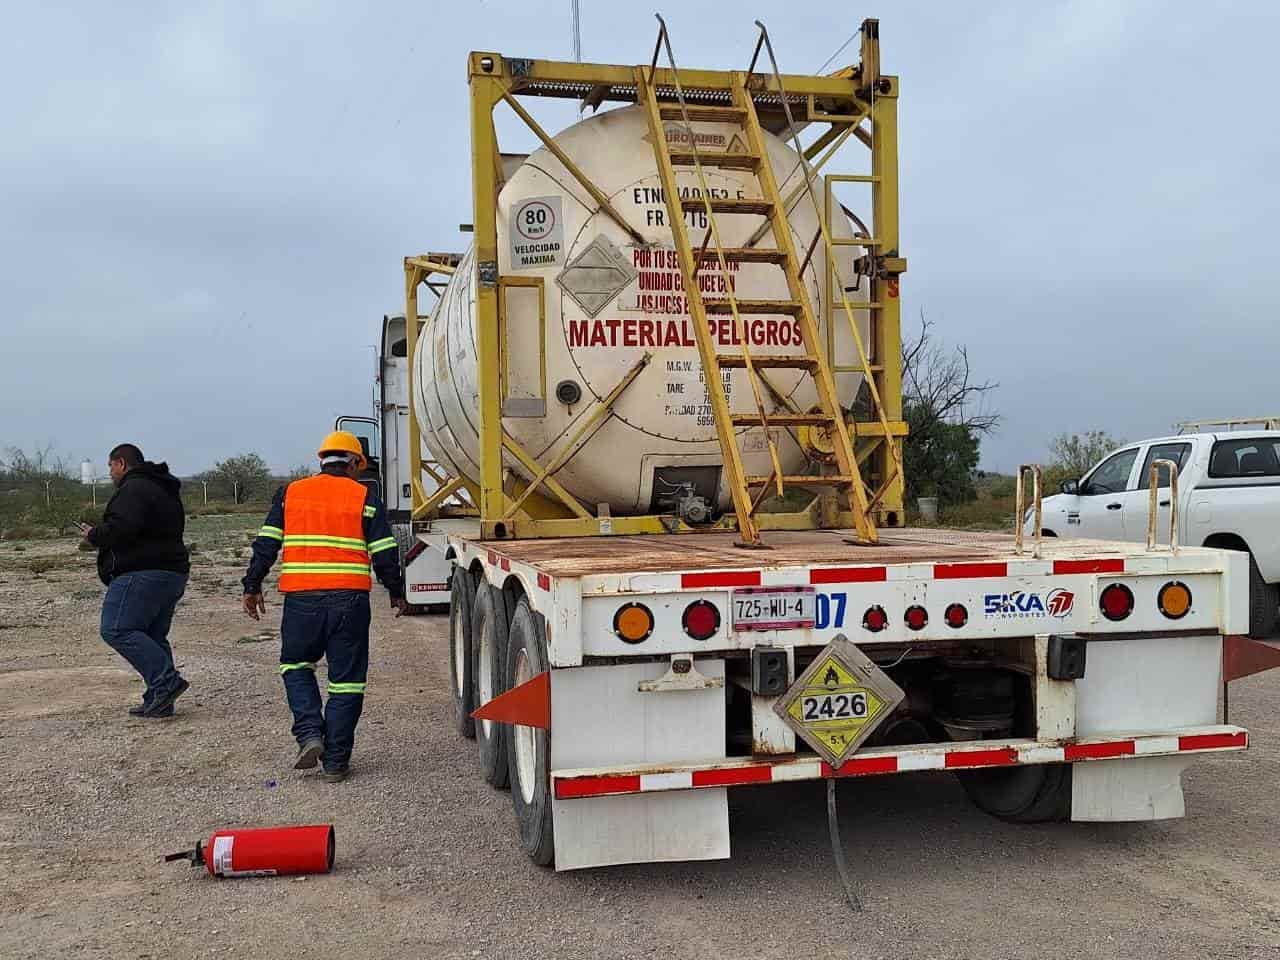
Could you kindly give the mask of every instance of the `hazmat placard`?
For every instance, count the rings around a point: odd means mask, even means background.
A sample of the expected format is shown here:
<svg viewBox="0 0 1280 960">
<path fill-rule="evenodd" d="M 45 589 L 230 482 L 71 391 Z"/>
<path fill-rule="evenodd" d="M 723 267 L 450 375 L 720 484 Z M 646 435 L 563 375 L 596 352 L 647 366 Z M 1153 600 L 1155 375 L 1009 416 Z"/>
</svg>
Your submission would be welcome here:
<svg viewBox="0 0 1280 960">
<path fill-rule="evenodd" d="M 511 246 L 511 270 L 534 269 L 561 265 L 564 260 L 564 228 L 562 210 L 562 196 L 523 199 L 514 205 L 509 216 L 508 230 Z"/>
<path fill-rule="evenodd" d="M 841 765 L 892 713 L 905 697 L 904 692 L 860 650 L 841 634 L 828 644 L 775 705 L 775 712 L 801 737 L 835 768 Z"/>
</svg>

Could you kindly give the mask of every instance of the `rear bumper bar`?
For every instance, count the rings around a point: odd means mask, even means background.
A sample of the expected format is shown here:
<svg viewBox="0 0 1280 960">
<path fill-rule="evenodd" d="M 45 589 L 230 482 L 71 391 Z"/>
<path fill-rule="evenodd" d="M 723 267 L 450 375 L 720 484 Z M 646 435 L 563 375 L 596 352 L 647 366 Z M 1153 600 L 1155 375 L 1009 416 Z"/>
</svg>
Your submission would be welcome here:
<svg viewBox="0 0 1280 960">
<path fill-rule="evenodd" d="M 1238 726 L 1218 725 L 1142 734 L 1083 738 L 1068 742 L 1025 739 L 995 740 L 864 749 L 836 769 L 815 757 L 791 758 L 768 761 L 737 759 L 699 764 L 627 766 L 551 772 L 554 795 L 559 800 L 706 788 L 714 788 L 842 777 L 882 775 L 927 770 L 955 770 L 1238 751 L 1248 748 L 1248 731 Z"/>
</svg>

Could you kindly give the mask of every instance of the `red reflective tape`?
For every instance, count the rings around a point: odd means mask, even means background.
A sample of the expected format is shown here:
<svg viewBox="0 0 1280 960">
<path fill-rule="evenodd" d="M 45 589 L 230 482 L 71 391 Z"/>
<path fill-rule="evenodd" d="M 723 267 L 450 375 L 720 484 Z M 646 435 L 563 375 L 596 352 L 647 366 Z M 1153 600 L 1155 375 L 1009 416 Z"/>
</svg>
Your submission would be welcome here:
<svg viewBox="0 0 1280 960">
<path fill-rule="evenodd" d="M 539 588 L 545 591 L 551 591 L 551 579 L 547 574 L 539 572 L 537 575 L 537 584 Z"/>
<path fill-rule="evenodd" d="M 1053 564 L 1053 571 L 1055 575 L 1087 574 L 1109 573 L 1107 574 L 1125 573 L 1125 558 L 1112 558 L 1110 559 L 1063 560 L 1055 560 Z"/>
<path fill-rule="evenodd" d="M 502 570 L 506 571 L 510 571 L 510 560 L 504 556 L 499 558 L 499 564 Z"/>
<path fill-rule="evenodd" d="M 1118 742 L 1083 744 L 1069 744 L 1064 747 L 1064 759 L 1068 762 L 1092 759 L 1101 759 L 1133 755 L 1137 752 L 1133 739 Z"/>
<path fill-rule="evenodd" d="M 696 770 L 692 772 L 692 787 L 702 787 L 729 786 L 772 782 L 772 767 L 768 764 L 748 767 L 704 770 Z"/>
<path fill-rule="evenodd" d="M 957 579 L 1003 577 L 1007 575 L 1007 564 L 1000 562 L 990 562 L 986 563 L 954 563 L 934 564 L 933 575 L 935 579 Z"/>
<path fill-rule="evenodd" d="M 948 752 L 945 756 L 945 768 L 959 768 L 1012 765 L 1018 763 L 1018 754 L 1015 748 L 1001 748 L 992 750 L 974 751 L 956 751 Z"/>
<path fill-rule="evenodd" d="M 874 567 L 819 568 L 810 570 L 810 583 L 814 585 L 832 583 L 868 582 L 884 582 L 887 578 L 887 567 Z"/>
<path fill-rule="evenodd" d="M 1248 739 L 1247 732 L 1242 731 L 1237 733 L 1225 734 L 1208 734 L 1183 736 L 1179 737 L 1179 751 L 1187 751 L 1232 748 L 1243 748 L 1248 746 Z"/>
<path fill-rule="evenodd" d="M 489 565 L 497 565 L 498 561 L 498 558 L 496 553 L 492 551 L 487 551 L 487 558 Z"/>
<path fill-rule="evenodd" d="M 757 586 L 761 585 L 761 571 L 726 571 L 724 572 L 691 573 L 681 574 L 681 585 L 682 589 L 721 587 L 734 587 Z"/>
<path fill-rule="evenodd" d="M 853 758 L 846 761 L 834 772 L 834 776 L 841 777 L 861 776 L 896 773 L 898 769 L 898 760 L 896 756 L 885 756 L 883 757 Z M 824 772 L 824 777 L 829 775 Z"/>
<path fill-rule="evenodd" d="M 568 799 L 615 794 L 639 793 L 641 781 L 640 775 L 623 775 L 621 776 L 609 776 L 587 777 L 572 779 L 557 779 L 555 783 L 555 791 L 557 799 Z"/>
</svg>

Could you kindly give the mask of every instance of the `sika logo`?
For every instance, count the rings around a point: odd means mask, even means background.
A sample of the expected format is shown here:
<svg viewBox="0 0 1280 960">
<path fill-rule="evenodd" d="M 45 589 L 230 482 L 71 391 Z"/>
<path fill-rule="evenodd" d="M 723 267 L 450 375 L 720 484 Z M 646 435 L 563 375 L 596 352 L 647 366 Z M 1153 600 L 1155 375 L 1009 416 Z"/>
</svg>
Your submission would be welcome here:
<svg viewBox="0 0 1280 960">
<path fill-rule="evenodd" d="M 1060 588 L 1052 590 L 1044 599 L 1039 593 L 1016 591 L 1006 594 L 988 594 L 984 596 L 984 615 L 988 618 L 1009 619 L 1039 618 L 1048 615 L 1058 618 L 1064 618 L 1072 611 L 1074 603 L 1074 594 L 1069 591 Z"/>
<path fill-rule="evenodd" d="M 1070 591 L 1059 588 L 1049 592 L 1046 605 L 1049 614 L 1056 618 L 1064 618 L 1071 613 L 1074 605 L 1074 594 Z"/>
</svg>

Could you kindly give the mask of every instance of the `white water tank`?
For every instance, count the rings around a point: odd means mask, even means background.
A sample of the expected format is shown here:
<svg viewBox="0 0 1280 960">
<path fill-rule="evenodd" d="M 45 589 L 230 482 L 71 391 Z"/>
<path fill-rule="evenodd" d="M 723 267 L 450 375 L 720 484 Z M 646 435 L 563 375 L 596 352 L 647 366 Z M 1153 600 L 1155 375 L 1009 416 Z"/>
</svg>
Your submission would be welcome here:
<svg viewBox="0 0 1280 960">
<path fill-rule="evenodd" d="M 92 462 L 88 459 L 83 459 L 80 466 L 81 478 L 82 485 L 93 485 L 96 480 L 96 476 Z"/>
<path fill-rule="evenodd" d="M 725 510 L 731 501 L 720 475 L 721 455 L 709 406 L 644 112 L 629 106 L 588 118 L 558 135 L 555 140 L 647 241 L 637 246 L 547 149 L 532 153 L 502 188 L 498 208 L 500 308 L 506 341 L 503 406 L 505 430 L 543 465 L 559 455 L 583 421 L 647 351 L 654 358 L 622 394 L 608 419 L 582 438 L 555 478 L 590 507 L 606 502 L 614 515 L 672 511 L 670 499 L 684 483 Z M 430 454 L 452 471 L 473 480 L 479 476 L 479 409 L 474 305 L 477 282 L 473 248 L 454 274 L 417 345 L 413 407 Z M 712 262 L 699 275 L 704 297 L 722 297 L 728 281 L 741 299 L 790 299 L 783 270 L 771 264 L 730 264 L 730 282 Z M 822 349 L 841 367 L 857 368 L 856 352 L 838 299 L 833 333 L 825 325 L 824 248 L 821 239 L 803 277 L 822 328 Z M 803 353 L 797 321 L 791 316 L 743 316 L 754 355 Z M 759 185 L 751 171 L 705 168 L 709 189 L 723 197 L 760 197 Z M 802 411 L 817 404 L 811 376 L 795 369 L 771 369 L 764 375 Z M 797 155 L 768 133 L 768 157 L 785 198 L 804 180 Z M 788 213 L 795 247 L 803 258 L 817 235 L 819 220 L 804 190 Z M 747 150 L 737 124 L 694 123 L 701 151 Z M 772 469 L 762 427 L 742 427 L 738 439 L 748 474 L 769 474 Z M 723 245 L 742 246 L 763 221 L 761 216 L 717 214 Z M 745 369 L 722 370 L 732 412 L 750 413 L 757 409 Z M 806 457 L 789 429 L 773 428 L 786 473 L 803 472 Z M 730 315 L 709 317 L 721 353 L 741 353 Z M 860 373 L 844 372 L 835 376 L 842 405 L 851 406 L 863 379 Z M 839 246 L 841 277 L 852 284 L 854 259 L 863 248 Z M 686 211 L 691 243 L 700 244 L 706 231 L 705 214 Z M 676 168 L 681 193 L 700 189 L 693 168 Z M 838 204 L 831 228 L 839 238 L 854 235 Z M 668 122 L 665 135 L 673 146 L 687 138 L 681 123 Z M 784 410 L 763 386 L 768 410 Z M 865 342 L 867 313 L 855 312 Z M 865 300 L 866 282 L 849 299 Z M 506 467 L 528 476 L 508 455 Z M 774 248 L 771 232 L 756 245 Z"/>
</svg>

